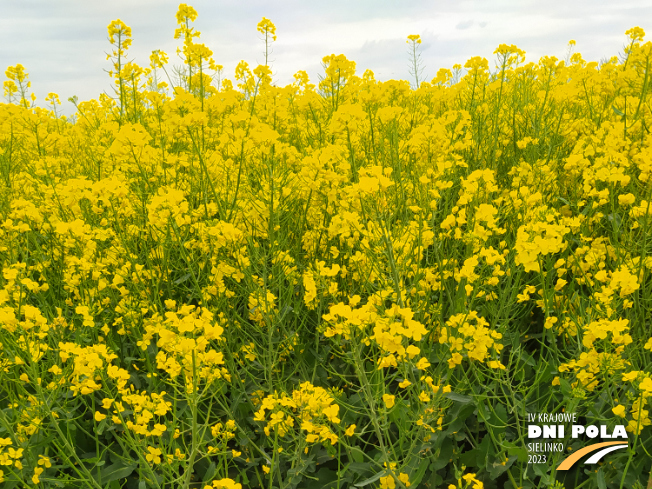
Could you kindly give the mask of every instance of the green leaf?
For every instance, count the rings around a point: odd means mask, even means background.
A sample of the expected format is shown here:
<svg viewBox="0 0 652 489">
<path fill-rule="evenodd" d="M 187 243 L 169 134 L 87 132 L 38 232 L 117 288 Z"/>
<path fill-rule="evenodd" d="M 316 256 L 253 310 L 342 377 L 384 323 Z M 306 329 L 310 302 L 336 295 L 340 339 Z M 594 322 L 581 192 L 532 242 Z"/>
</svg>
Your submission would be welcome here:
<svg viewBox="0 0 652 489">
<path fill-rule="evenodd" d="M 15 480 L 6 481 L 3 486 L 3 489 L 14 489 L 18 484 L 18 480 L 17 480 L 13 479 Z"/>
<path fill-rule="evenodd" d="M 215 462 L 211 462 L 205 473 L 203 478 L 203 482 L 204 484 L 208 484 L 214 477 L 216 473 L 216 466 Z"/>
<path fill-rule="evenodd" d="M 572 389 L 570 382 L 569 382 L 565 379 L 560 377 L 560 382 L 562 393 L 564 396 L 571 397 L 571 393 Z"/>
<path fill-rule="evenodd" d="M 175 280 L 174 283 L 175 285 L 179 285 L 184 282 L 188 280 L 192 275 L 192 274 L 193 273 L 189 272 L 187 273 L 181 277 Z"/>
<path fill-rule="evenodd" d="M 330 488 L 337 485 L 337 480 L 338 478 L 337 473 L 330 469 L 325 467 L 319 469 L 316 475 L 318 480 L 319 486 L 325 489 Z"/>
<path fill-rule="evenodd" d="M 135 463 L 127 464 L 121 461 L 110 465 L 102 469 L 100 473 L 101 483 L 104 484 L 117 480 L 126 478 L 134 471 L 137 466 Z"/>
<path fill-rule="evenodd" d="M 453 446 L 450 438 L 446 438 L 441 448 L 438 452 L 434 458 L 434 460 L 430 466 L 430 469 L 434 472 L 448 465 L 453 457 Z M 455 462 L 455 460 L 452 461 Z"/>
<path fill-rule="evenodd" d="M 557 196 L 556 199 L 560 201 L 566 205 L 569 205 L 567 206 L 571 207 L 571 204 L 565 199 L 559 196 Z"/>
<path fill-rule="evenodd" d="M 364 456 L 362 452 L 359 448 L 355 447 L 352 447 L 351 452 L 351 454 L 355 462 L 359 463 L 363 463 L 364 461 Z"/>
<path fill-rule="evenodd" d="M 411 484 L 415 487 L 419 487 L 419 485 L 424 476 L 427 469 L 430 464 L 430 458 L 423 458 L 419 464 L 417 471 L 410 476 L 410 480 Z"/>
<path fill-rule="evenodd" d="M 487 426 L 487 429 L 490 430 L 496 436 L 505 432 L 507 425 L 508 416 L 507 415 L 506 408 L 501 404 L 497 404 L 494 410 L 489 419 L 491 426 Z"/>
<path fill-rule="evenodd" d="M 465 395 L 453 392 L 446 393 L 446 397 L 456 402 L 461 402 L 459 403 L 466 404 L 472 402 L 473 398 L 470 396 Z"/>
<path fill-rule="evenodd" d="M 547 465 L 541 464 L 532 464 L 533 472 L 534 470 L 535 474 L 541 476 L 542 480 L 544 484 L 547 484 L 549 479 L 549 475 L 547 473 L 549 468 Z"/>
<path fill-rule="evenodd" d="M 489 435 L 485 435 L 482 440 L 477 449 L 478 451 L 478 461 L 477 465 L 481 468 L 486 468 L 490 453 L 492 456 L 494 453 L 493 449 L 493 445 L 491 442 L 491 438 Z"/>
<path fill-rule="evenodd" d="M 612 225 L 615 231 L 617 231 L 620 229 L 622 222 L 622 218 L 620 214 L 618 213 L 613 213 L 606 216 L 608 220 Z"/>
<path fill-rule="evenodd" d="M 522 463 L 526 463 L 528 459 L 528 452 L 524 448 L 520 448 L 515 446 L 512 446 L 508 448 L 508 454 L 511 456 L 515 456 L 518 460 L 518 461 Z"/>
<path fill-rule="evenodd" d="M 109 418 L 105 418 L 99 423 L 95 431 L 97 435 L 101 435 L 105 430 L 107 426 Z"/>
<path fill-rule="evenodd" d="M 444 435 L 450 435 L 459 432 L 463 429 L 466 424 L 466 420 L 473 414 L 475 410 L 475 406 L 469 403 L 467 404 L 463 404 L 453 404 L 454 408 L 448 413 L 452 420 L 450 424 L 444 433 Z M 456 406 L 459 409 L 455 409 Z"/>
<path fill-rule="evenodd" d="M 355 484 L 354 483 L 354 487 L 363 487 L 373 483 L 380 479 L 380 478 L 384 476 L 386 470 L 382 470 L 373 476 L 359 483 Z"/>
<path fill-rule="evenodd" d="M 597 476 L 597 480 L 598 488 L 601 489 L 607 489 L 607 485 L 603 469 L 602 466 L 598 471 Z"/>
<path fill-rule="evenodd" d="M 399 400 L 396 404 L 394 408 L 390 411 L 389 416 L 390 420 L 395 423 L 400 432 L 408 432 L 408 420 L 409 420 L 411 411 L 403 400 Z"/>
<path fill-rule="evenodd" d="M 510 456 L 504 466 L 500 463 L 494 463 L 489 473 L 491 479 L 494 480 L 503 473 L 508 470 L 517 458 L 516 456 Z"/>
<path fill-rule="evenodd" d="M 368 475 L 368 473 L 372 472 L 373 470 L 370 463 L 361 463 L 353 462 L 348 464 L 345 468 L 347 470 L 362 477 Z"/>
<path fill-rule="evenodd" d="M 625 115 L 625 113 L 616 108 L 615 105 L 612 105 L 612 108 L 617 115 L 621 116 L 621 117 Z"/>
</svg>

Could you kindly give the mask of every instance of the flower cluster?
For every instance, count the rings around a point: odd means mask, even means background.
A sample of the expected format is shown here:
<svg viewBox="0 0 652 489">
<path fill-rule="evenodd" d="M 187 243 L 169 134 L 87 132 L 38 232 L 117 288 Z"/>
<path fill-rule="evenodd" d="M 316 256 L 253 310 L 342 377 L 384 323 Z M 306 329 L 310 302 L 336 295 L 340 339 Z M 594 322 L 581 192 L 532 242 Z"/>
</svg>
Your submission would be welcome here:
<svg viewBox="0 0 652 489">
<path fill-rule="evenodd" d="M 127 24 L 117 19 L 108 25 L 110 90 L 91 101 L 73 99 L 75 116 L 63 117 L 58 94 L 48 93 L 41 108 L 23 64 L 7 67 L 0 116 L 0 479 L 11 488 L 32 485 L 212 488 L 329 486 L 400 488 L 432 485 L 460 489 L 527 485 L 532 472 L 522 471 L 523 412 L 545 412 L 551 406 L 572 407 L 579 416 L 626 426 L 637 447 L 649 446 L 652 345 L 649 328 L 652 262 L 647 236 L 652 217 L 651 46 L 641 28 L 630 29 L 625 54 L 597 63 L 585 61 L 570 42 L 567 60 L 548 56 L 526 64 L 524 51 L 513 45 L 499 44 L 494 63 L 478 55 L 425 79 L 421 53 L 428 43 L 418 33 L 407 36 L 412 80 L 381 80 L 340 53 L 322 57 L 323 73 L 318 83 L 301 70 L 287 86 L 276 85 L 270 53 L 278 29 L 264 16 L 255 28 L 265 44 L 265 63 L 256 66 L 242 60 L 229 80 L 194 26 L 199 12 L 183 3 L 176 13 L 177 64 L 159 49 L 141 67 L 129 51 L 136 40 Z M 629 480 L 643 467 L 614 458 L 586 483 L 609 488 Z"/>
</svg>

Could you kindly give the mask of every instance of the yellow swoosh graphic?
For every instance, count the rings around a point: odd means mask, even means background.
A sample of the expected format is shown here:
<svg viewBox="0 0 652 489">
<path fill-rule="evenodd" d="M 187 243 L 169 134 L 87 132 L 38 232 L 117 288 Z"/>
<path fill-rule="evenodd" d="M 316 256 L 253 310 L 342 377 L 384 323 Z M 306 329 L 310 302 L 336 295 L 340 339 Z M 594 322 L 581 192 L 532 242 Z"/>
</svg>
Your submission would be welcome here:
<svg viewBox="0 0 652 489">
<path fill-rule="evenodd" d="M 623 445 L 627 443 L 623 441 L 615 441 L 611 442 L 604 442 L 591 445 L 583 448 L 564 459 L 557 469 L 558 471 L 570 469 L 577 461 L 585 455 L 601 448 L 605 447 L 619 444 Z"/>
</svg>

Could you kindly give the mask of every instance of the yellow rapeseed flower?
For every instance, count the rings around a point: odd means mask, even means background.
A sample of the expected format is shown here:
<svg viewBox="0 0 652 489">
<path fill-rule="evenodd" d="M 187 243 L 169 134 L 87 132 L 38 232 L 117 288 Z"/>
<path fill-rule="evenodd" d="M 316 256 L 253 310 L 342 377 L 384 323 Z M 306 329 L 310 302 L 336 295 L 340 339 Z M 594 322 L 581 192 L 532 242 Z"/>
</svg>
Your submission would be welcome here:
<svg viewBox="0 0 652 489">
<path fill-rule="evenodd" d="M 394 406 L 395 402 L 395 395 L 385 394 L 382 396 L 385 404 L 388 409 L 392 408 Z"/>
</svg>

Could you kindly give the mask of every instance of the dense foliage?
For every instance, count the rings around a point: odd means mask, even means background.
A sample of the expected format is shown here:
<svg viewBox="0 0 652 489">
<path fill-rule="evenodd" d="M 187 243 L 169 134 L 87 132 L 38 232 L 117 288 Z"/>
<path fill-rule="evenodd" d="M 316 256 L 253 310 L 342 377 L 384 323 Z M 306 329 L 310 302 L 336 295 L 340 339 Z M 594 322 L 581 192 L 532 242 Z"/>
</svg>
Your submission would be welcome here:
<svg viewBox="0 0 652 489">
<path fill-rule="evenodd" d="M 178 13 L 181 65 L 173 68 L 162 51 L 153 52 L 149 69 L 127 61 L 132 32 L 119 20 L 109 25 L 114 96 L 76 103 L 75 117 L 63 118 L 56 93 L 48 95 L 49 110 L 35 106 L 24 67 L 9 67 L 0 115 L 0 466 L 4 487 L 137 488 L 354 488 L 574 488 L 645 488 L 650 474 L 651 317 L 652 120 L 650 85 L 652 46 L 640 28 L 631 29 L 624 54 L 599 64 L 571 52 L 565 62 L 549 56 L 525 65 L 523 52 L 514 46 L 499 45 L 495 71 L 483 57 L 440 72 L 431 82 L 419 82 L 418 36 L 409 36 L 416 87 L 405 81 L 377 81 L 370 70 L 358 77 L 355 64 L 342 55 L 323 58 L 325 73 L 316 87 L 302 71 L 291 86 L 274 86 L 270 66 L 238 65 L 233 87 L 192 25 L 198 13 L 182 3 Z M 544 463 L 528 464 L 527 413 L 574 412 L 587 424 L 625 425 L 629 446 L 598 463 L 556 472 L 559 461 L 588 440 L 565 438 L 566 453 L 556 453 Z M 268 53 L 275 36 L 275 26 L 265 18 L 258 26 Z"/>
</svg>

